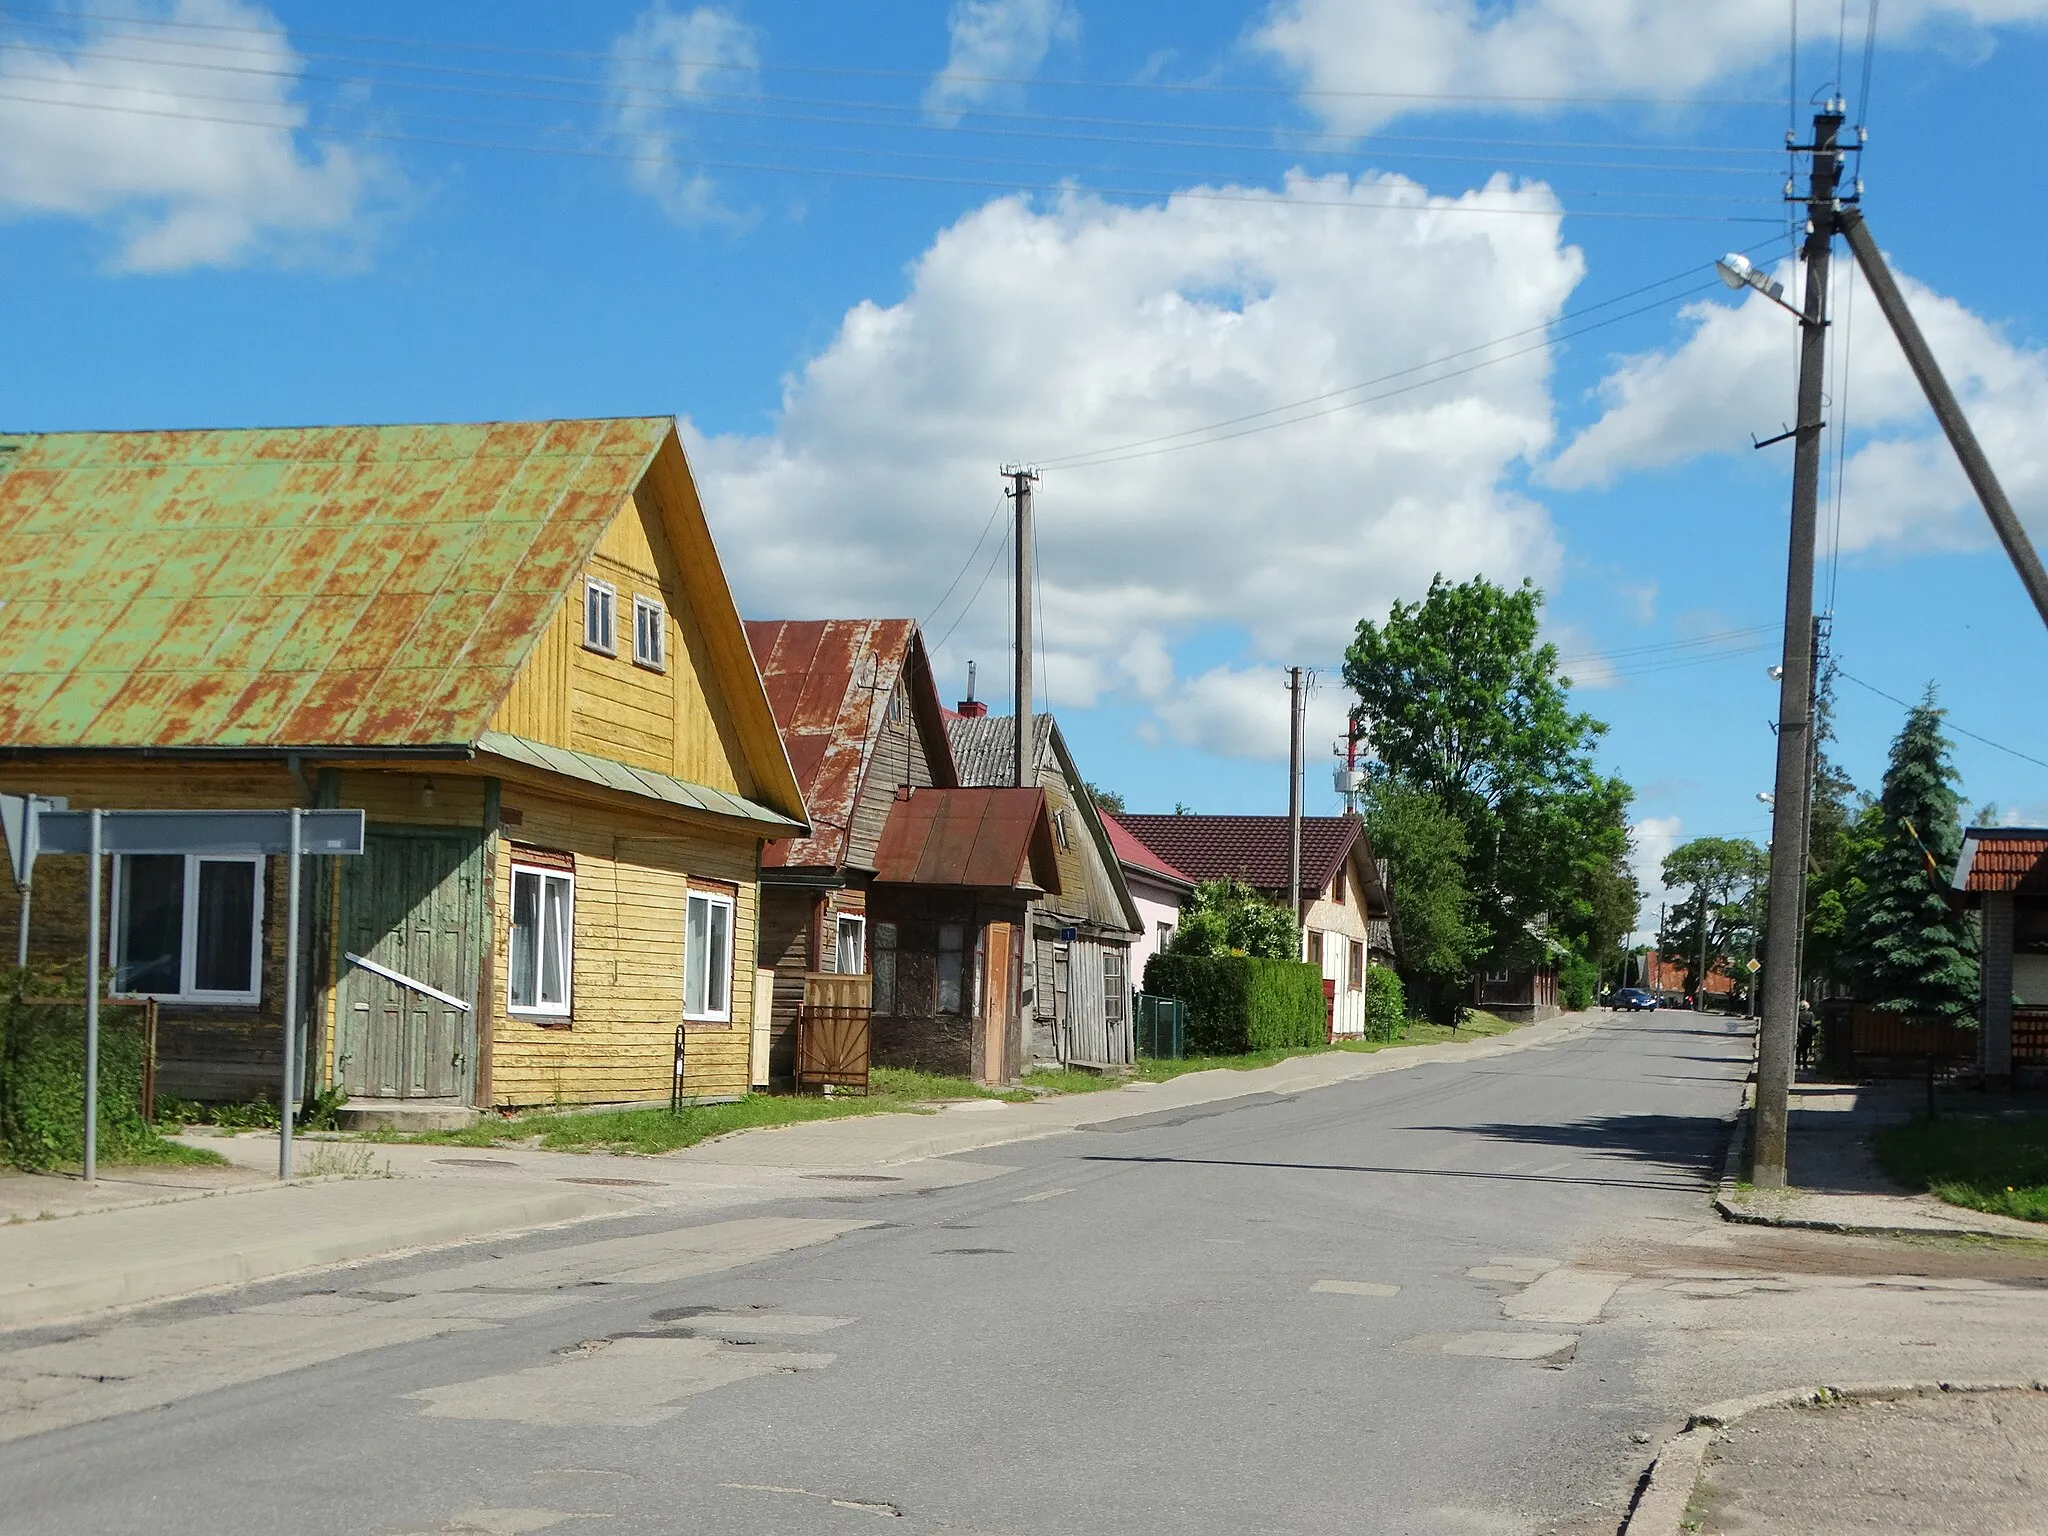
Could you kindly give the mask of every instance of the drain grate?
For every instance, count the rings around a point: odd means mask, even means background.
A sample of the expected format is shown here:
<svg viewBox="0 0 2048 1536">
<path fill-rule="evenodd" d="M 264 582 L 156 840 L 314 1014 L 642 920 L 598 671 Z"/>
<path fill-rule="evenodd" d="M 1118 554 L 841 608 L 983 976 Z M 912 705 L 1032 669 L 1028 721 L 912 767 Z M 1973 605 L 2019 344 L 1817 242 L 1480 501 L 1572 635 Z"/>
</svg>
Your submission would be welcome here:
<svg viewBox="0 0 2048 1536">
<path fill-rule="evenodd" d="M 609 1187 L 659 1187 L 661 1181 L 618 1177 L 561 1177 L 556 1181 L 576 1184 Z"/>
</svg>

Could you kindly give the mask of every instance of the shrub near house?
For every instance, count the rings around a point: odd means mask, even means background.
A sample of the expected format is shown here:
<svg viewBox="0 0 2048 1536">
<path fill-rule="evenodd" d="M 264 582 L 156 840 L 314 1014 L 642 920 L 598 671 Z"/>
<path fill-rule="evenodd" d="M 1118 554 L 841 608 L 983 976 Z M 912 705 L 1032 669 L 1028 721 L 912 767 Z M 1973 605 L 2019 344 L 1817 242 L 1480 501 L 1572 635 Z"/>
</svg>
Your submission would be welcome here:
<svg viewBox="0 0 2048 1536">
<path fill-rule="evenodd" d="M 1319 968 L 1303 962 L 1259 958 L 1241 954 L 1195 955 L 1168 953 L 1154 955 L 1146 967 L 1146 991 L 1181 999 L 1187 1006 L 1186 1049 L 1190 1055 L 1227 1055 L 1319 1045 L 1326 1041 L 1327 1007 Z"/>
</svg>

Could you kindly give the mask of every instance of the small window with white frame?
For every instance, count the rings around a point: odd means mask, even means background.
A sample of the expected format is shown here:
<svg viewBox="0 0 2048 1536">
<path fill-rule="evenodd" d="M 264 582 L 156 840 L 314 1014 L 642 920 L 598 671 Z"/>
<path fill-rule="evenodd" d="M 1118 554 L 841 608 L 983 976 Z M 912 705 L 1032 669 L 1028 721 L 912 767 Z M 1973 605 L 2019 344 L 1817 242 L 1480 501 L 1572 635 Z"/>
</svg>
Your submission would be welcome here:
<svg viewBox="0 0 2048 1536">
<path fill-rule="evenodd" d="M 1068 828 L 1068 812 L 1062 808 L 1053 814 L 1053 828 L 1058 846 L 1061 851 L 1067 851 L 1071 847 Z"/>
<path fill-rule="evenodd" d="M 530 1017 L 564 1019 L 570 1015 L 573 972 L 574 874 L 562 869 L 521 865 L 515 861 L 512 871 L 512 913 L 508 975 L 508 1007 L 512 1013 Z"/>
<path fill-rule="evenodd" d="M 684 1012 L 687 1019 L 695 1021 L 729 1022 L 733 1016 L 731 991 L 734 902 L 729 895 L 692 890 L 687 898 L 684 968 Z"/>
<path fill-rule="evenodd" d="M 616 589 L 609 583 L 593 578 L 587 578 L 585 584 L 584 641 L 586 648 L 608 656 L 616 655 Z"/>
<path fill-rule="evenodd" d="M 841 914 L 836 923 L 835 968 L 841 974 L 864 974 L 867 970 L 866 943 L 866 926 L 864 916 Z"/>
<path fill-rule="evenodd" d="M 263 890 L 261 856 L 133 855 L 115 859 L 113 963 L 116 993 L 165 1001 L 254 1005 L 260 1001 L 261 937 Z"/>
<path fill-rule="evenodd" d="M 665 608 L 658 599 L 637 595 L 634 599 L 634 640 L 633 659 L 636 665 L 656 671 L 665 671 Z"/>
</svg>

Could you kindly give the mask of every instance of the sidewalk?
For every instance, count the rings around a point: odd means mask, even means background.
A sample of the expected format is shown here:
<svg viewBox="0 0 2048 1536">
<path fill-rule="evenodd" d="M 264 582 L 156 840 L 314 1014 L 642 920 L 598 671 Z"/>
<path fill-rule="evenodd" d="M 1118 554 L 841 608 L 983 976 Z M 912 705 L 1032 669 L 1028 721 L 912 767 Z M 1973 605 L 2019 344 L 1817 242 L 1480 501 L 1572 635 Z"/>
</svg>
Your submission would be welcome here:
<svg viewBox="0 0 2048 1536">
<path fill-rule="evenodd" d="M 1477 1060 L 1557 1043 L 1614 1017 L 1603 1011 L 1568 1015 L 1498 1037 L 1364 1053 L 1330 1052 L 1243 1072 L 1222 1070 L 1021 1104 L 979 1099 L 926 1114 L 881 1114 L 746 1131 L 659 1157 L 301 1140 L 298 1166 L 317 1175 L 284 1185 L 263 1176 L 277 1165 L 274 1134 L 205 1140 L 234 1165 L 227 1169 L 125 1169 L 91 1187 L 77 1179 L 34 1176 L 0 1179 L 0 1210 L 27 1218 L 0 1228 L 0 1329 L 44 1323 L 406 1250 L 658 1208 L 704 1215 L 770 1199 L 817 1195 L 817 1181 L 1260 1095 L 1285 1095 L 1436 1062 Z M 936 1186 L 982 1176 L 992 1170 L 937 1164 L 896 1178 Z"/>
<path fill-rule="evenodd" d="M 1929 1194 L 1907 1192 L 1891 1182 L 1878 1165 L 1869 1138 L 1881 1127 L 1907 1122 L 1925 1110 L 1925 1087 L 1903 1082 L 1849 1083 L 1809 1082 L 1795 1085 L 1788 1122 L 1787 1163 L 1796 1187 L 1778 1191 L 1759 1190 L 1740 1183 L 1751 1116 L 1744 1110 L 1715 1205 L 1732 1221 L 1872 1235 L 1984 1236 L 2048 1241 L 2048 1226 L 1950 1205 Z"/>
</svg>

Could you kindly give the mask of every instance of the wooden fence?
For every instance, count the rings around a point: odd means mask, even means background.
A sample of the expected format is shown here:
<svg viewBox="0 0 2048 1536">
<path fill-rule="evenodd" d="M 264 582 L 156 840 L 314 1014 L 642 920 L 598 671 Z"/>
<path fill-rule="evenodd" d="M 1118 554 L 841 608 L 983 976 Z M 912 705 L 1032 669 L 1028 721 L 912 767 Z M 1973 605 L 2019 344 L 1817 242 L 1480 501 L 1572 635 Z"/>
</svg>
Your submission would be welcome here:
<svg viewBox="0 0 2048 1536">
<path fill-rule="evenodd" d="M 1847 1029 L 1851 1070 L 1859 1074 L 1880 1076 L 1924 1071 L 1931 1059 L 1938 1069 L 1975 1064 L 1979 1051 L 1979 1030 L 1942 1021 L 1921 1019 L 1856 1004 L 1845 1009 L 1829 1009 L 1829 1031 Z M 1831 1059 L 1839 1061 L 1839 1053 L 1831 1052 Z"/>
<path fill-rule="evenodd" d="M 829 1086 L 855 1088 L 866 1094 L 869 1084 L 871 995 L 871 975 L 809 972 L 804 975 L 804 1000 L 798 1016 L 796 1079 L 799 1090 Z"/>
</svg>

